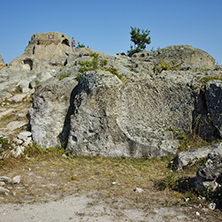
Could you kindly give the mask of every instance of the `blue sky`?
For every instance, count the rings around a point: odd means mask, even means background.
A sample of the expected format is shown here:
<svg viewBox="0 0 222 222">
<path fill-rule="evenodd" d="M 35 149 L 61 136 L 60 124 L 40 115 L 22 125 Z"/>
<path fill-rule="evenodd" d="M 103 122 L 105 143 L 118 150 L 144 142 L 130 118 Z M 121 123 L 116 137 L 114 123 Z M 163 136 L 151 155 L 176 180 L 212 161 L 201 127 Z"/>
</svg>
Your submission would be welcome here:
<svg viewBox="0 0 222 222">
<path fill-rule="evenodd" d="M 76 40 L 95 50 L 104 52 L 107 54 L 115 54 L 118 52 L 127 52 L 130 48 L 130 26 L 150 30 L 151 44 L 147 46 L 147 50 L 162 48 L 171 45 L 176 45 L 187 44 L 205 51 L 215 58 L 217 64 L 222 65 L 222 0 L 93 0 L 68 0 L 64 1 L 50 0 L 40 0 L 36 1 L 28 0 L 9 0 L 5 1 L 1 0 L 0 13 L 1 28 L 0 41 L 0 53 L 6 63 L 8 63 L 23 53 L 32 35 L 36 33 L 43 33 L 51 31 L 57 31 L 68 35 L 70 39 L 74 36 Z"/>
</svg>

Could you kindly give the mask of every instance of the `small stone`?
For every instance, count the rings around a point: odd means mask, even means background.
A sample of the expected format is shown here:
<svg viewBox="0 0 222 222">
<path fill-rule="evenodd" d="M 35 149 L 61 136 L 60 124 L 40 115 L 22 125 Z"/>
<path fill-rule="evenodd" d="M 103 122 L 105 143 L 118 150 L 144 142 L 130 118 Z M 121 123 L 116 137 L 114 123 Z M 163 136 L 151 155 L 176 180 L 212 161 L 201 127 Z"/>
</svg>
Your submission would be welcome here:
<svg viewBox="0 0 222 222">
<path fill-rule="evenodd" d="M 10 181 L 9 179 L 9 183 L 14 184 L 19 184 L 21 180 L 21 176 L 17 176 L 13 177 Z"/>
<path fill-rule="evenodd" d="M 17 137 L 19 139 L 20 139 L 24 141 L 29 137 L 31 137 L 32 133 L 28 131 L 24 131 L 20 133 L 19 133 Z"/>
<path fill-rule="evenodd" d="M 140 193 L 144 192 L 145 191 L 141 188 L 135 188 L 134 191 Z"/>
<path fill-rule="evenodd" d="M 27 122 L 23 121 L 12 121 L 14 122 L 9 122 L 11 123 L 7 124 L 6 128 L 11 131 L 12 131 L 23 126 L 27 124 Z"/>
<path fill-rule="evenodd" d="M 9 99 L 8 100 L 8 101 L 17 103 L 22 101 L 27 95 L 25 94 L 17 94 L 15 95 Z"/>
<path fill-rule="evenodd" d="M 17 138 L 13 138 L 12 142 L 14 142 L 16 144 L 21 145 L 23 142 L 23 140 Z"/>
<path fill-rule="evenodd" d="M 17 113 L 17 120 L 19 120 L 25 117 L 27 115 L 23 113 L 19 113 L 18 115 Z"/>
<path fill-rule="evenodd" d="M 21 146 L 17 146 L 12 150 L 10 151 L 10 155 L 17 158 L 18 157 L 23 154 L 23 152 L 25 148 L 26 147 L 19 145 Z"/>
<path fill-rule="evenodd" d="M 211 210 L 215 210 L 216 206 L 216 203 L 210 203 L 208 206 L 209 209 Z"/>
<path fill-rule="evenodd" d="M 29 137 L 24 141 L 23 146 L 27 146 L 28 145 L 32 142 L 32 138 L 30 137 Z"/>
<path fill-rule="evenodd" d="M 4 193 L 6 196 L 10 191 L 9 190 L 3 187 L 0 187 L 0 193 Z"/>
<path fill-rule="evenodd" d="M 5 185 L 5 182 L 0 182 L 0 186 L 1 186 Z"/>
<path fill-rule="evenodd" d="M 189 201 L 189 198 L 185 198 L 184 201 L 187 202 Z"/>
<path fill-rule="evenodd" d="M 194 213 L 198 216 L 200 216 L 200 213 L 198 212 Z"/>
<path fill-rule="evenodd" d="M 62 157 L 64 158 L 68 158 L 66 154 L 63 154 Z"/>
<path fill-rule="evenodd" d="M 3 182 L 5 181 L 6 182 L 10 180 L 10 178 L 5 176 L 0 176 L 0 181 L 4 181 Z"/>
</svg>

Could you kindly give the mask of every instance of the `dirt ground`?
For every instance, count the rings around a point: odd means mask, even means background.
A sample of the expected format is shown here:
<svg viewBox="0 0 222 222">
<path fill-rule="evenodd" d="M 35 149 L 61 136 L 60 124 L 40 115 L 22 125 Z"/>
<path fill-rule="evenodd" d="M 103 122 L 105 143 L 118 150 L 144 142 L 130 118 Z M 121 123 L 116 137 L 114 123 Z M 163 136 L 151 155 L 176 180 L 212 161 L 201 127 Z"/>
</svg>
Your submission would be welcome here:
<svg viewBox="0 0 222 222">
<path fill-rule="evenodd" d="M 36 222 L 46 221 L 49 222 L 79 221 L 84 222 L 88 221 L 91 222 L 96 221 L 100 222 L 119 221 L 148 221 L 152 222 L 161 221 L 209 221 L 209 217 L 205 217 L 207 212 L 203 210 L 195 210 L 190 208 L 162 207 L 157 208 L 150 206 L 150 209 L 140 209 L 130 204 L 127 199 L 100 199 L 99 195 L 95 192 L 90 194 L 74 195 L 63 198 L 57 201 L 51 201 L 47 203 L 27 204 L 5 204 L 0 206 L 0 221 L 5 222 L 13 221 L 22 222 L 27 222 L 31 221 Z M 196 211 L 200 213 L 200 215 L 196 215 Z"/>
</svg>

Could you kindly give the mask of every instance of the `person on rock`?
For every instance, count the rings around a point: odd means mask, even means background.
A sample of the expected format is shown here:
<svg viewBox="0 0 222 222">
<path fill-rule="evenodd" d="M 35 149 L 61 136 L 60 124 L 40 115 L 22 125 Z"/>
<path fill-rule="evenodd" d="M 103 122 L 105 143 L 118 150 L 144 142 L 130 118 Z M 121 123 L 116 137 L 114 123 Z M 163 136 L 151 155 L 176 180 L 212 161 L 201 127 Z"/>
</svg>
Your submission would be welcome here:
<svg viewBox="0 0 222 222">
<path fill-rule="evenodd" d="M 72 37 L 71 46 L 73 50 L 74 53 L 75 51 L 76 42 L 74 37 Z"/>
</svg>

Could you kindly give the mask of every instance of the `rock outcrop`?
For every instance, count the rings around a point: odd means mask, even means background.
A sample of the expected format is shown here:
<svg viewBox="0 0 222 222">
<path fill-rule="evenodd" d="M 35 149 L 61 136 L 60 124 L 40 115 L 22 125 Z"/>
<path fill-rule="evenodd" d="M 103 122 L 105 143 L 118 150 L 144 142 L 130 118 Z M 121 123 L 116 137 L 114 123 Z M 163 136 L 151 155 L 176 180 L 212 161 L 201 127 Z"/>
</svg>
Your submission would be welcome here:
<svg viewBox="0 0 222 222">
<path fill-rule="evenodd" d="M 70 46 L 70 40 L 66 35 L 56 32 L 40 33 L 33 35 L 26 49 L 24 54 L 12 61 L 9 66 L 0 71 L 0 102 L 20 103 L 33 92 L 32 106 L 29 110 L 31 136 L 33 140 L 44 147 L 54 146 L 60 144 L 73 153 L 84 155 L 124 156 L 131 157 L 157 157 L 176 153 L 178 146 L 178 137 L 181 132 L 186 134 L 197 133 L 205 139 L 210 140 L 221 138 L 221 92 L 222 68 L 214 65 L 214 59 L 204 51 L 188 46 L 172 46 L 152 52 L 146 50 L 135 54 L 130 58 L 123 54 L 109 55 L 87 48 L 80 48 L 73 52 Z M 97 69 L 91 67 L 90 71 L 80 74 L 79 69 L 96 63 Z M 156 66 L 163 68 L 158 71 L 153 71 Z M 15 95 L 17 90 L 21 94 Z M 173 65 L 177 67 L 175 71 Z"/>
<path fill-rule="evenodd" d="M 194 69 L 199 68 L 206 69 L 208 68 L 213 69 L 215 66 L 215 60 L 206 52 L 202 50 L 193 47 L 189 45 L 176 45 L 174 46 L 169 46 L 165 48 L 159 50 L 160 54 L 158 55 L 161 56 L 165 62 L 166 63 L 170 63 L 168 62 L 173 61 L 174 66 L 175 65 L 182 62 L 181 68 L 184 70 L 188 69 Z"/>
<path fill-rule="evenodd" d="M 194 164 L 201 159 L 206 158 L 207 158 L 208 154 L 214 149 L 218 147 L 219 144 L 215 144 L 213 145 L 207 146 L 194 149 L 188 150 L 189 151 L 180 152 L 176 157 L 173 162 L 175 169 L 180 170 L 189 165 L 193 165 Z"/>
<path fill-rule="evenodd" d="M 207 108 L 208 111 L 209 121 L 212 121 L 213 126 L 214 125 L 218 132 L 221 138 L 222 136 L 222 81 L 214 80 L 210 81 L 206 84 L 206 91 L 205 95 Z"/>
<path fill-rule="evenodd" d="M 200 189 L 206 188 L 208 189 L 215 190 L 218 186 L 221 187 L 222 185 L 221 181 L 222 177 L 222 143 L 219 143 L 217 147 L 212 150 L 209 154 L 206 162 L 204 166 L 200 167 L 200 168 L 197 173 L 197 177 L 196 184 L 197 188 Z"/>
<path fill-rule="evenodd" d="M 216 125 L 208 118 L 211 113 L 207 106 L 206 90 L 215 90 L 207 86 L 215 80 L 207 82 L 205 87 L 202 78 L 211 75 L 213 79 L 221 75 L 221 70 L 210 69 L 215 61 L 207 53 L 189 46 L 176 46 L 154 52 L 144 51 L 140 53 L 134 54 L 132 58 L 122 55 L 108 56 L 103 53 L 97 52 L 90 49 L 79 49 L 76 53 L 69 56 L 67 66 L 59 72 L 54 80 L 50 80 L 38 88 L 33 98 L 33 106 L 30 110 L 30 121 L 34 140 L 44 146 L 53 146 L 60 141 L 68 151 L 83 155 L 125 156 L 130 157 L 147 157 L 160 156 L 177 153 L 178 141 L 175 135 L 177 131 L 188 133 L 197 132 L 206 139 L 220 138 L 219 131 L 220 124 Z M 81 66 L 81 62 L 94 61 L 90 54 L 98 53 L 98 64 L 105 59 L 107 63 L 106 67 L 116 68 L 122 75 L 122 79 L 103 68 L 83 74 L 78 84 L 75 79 L 79 73 L 78 70 Z M 152 69 L 161 58 L 177 59 L 176 63 L 184 61 L 184 66 L 175 71 L 164 71 L 160 73 L 154 74 Z M 170 57 L 170 53 L 176 47 L 178 57 Z M 62 88 L 64 82 L 68 87 L 65 93 L 61 90 L 53 90 Z M 190 59 L 191 54 L 199 58 L 199 63 Z M 70 101 L 61 102 L 59 98 L 67 98 L 70 94 Z M 69 77 L 60 81 L 57 79 L 68 74 Z M 65 82 L 70 80 L 74 82 L 70 85 Z"/>
<path fill-rule="evenodd" d="M 6 66 L 6 65 L 1 55 L 0 56 L 0 70 Z"/>
<path fill-rule="evenodd" d="M 38 87 L 33 97 L 33 102 L 32 107 L 29 111 L 29 115 L 31 116 L 30 121 L 31 129 L 33 140 L 44 147 L 55 146 L 60 143 L 59 139 L 61 136 L 62 131 L 66 131 L 66 126 L 65 122 L 66 116 L 69 111 L 70 102 L 72 94 L 73 89 L 78 83 L 74 76 L 70 78 L 65 78 L 60 81 L 54 78 L 48 80 Z"/>
</svg>

